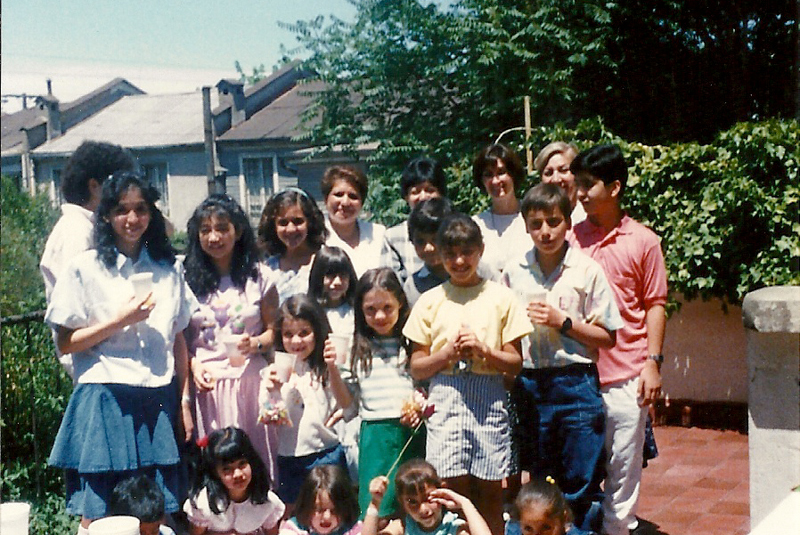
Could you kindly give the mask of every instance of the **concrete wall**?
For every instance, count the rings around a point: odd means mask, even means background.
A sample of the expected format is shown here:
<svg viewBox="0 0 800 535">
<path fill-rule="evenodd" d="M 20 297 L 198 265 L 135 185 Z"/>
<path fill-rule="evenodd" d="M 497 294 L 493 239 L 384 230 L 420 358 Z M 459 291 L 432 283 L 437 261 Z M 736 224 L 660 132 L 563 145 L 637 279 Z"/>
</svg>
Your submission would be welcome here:
<svg viewBox="0 0 800 535">
<path fill-rule="evenodd" d="M 664 348 L 665 361 L 662 367 L 663 391 L 672 399 L 688 399 L 698 401 L 722 401 L 747 402 L 748 394 L 746 346 L 745 330 L 742 324 L 742 311 L 740 307 L 728 306 L 727 313 L 723 311 L 721 300 L 683 302 L 681 310 L 670 317 L 667 324 Z"/>
<path fill-rule="evenodd" d="M 747 294 L 743 304 L 743 318 L 747 333 L 749 398 L 750 513 L 752 526 L 758 525 L 787 495 L 792 489 L 800 485 L 800 286 L 766 288 Z"/>
</svg>

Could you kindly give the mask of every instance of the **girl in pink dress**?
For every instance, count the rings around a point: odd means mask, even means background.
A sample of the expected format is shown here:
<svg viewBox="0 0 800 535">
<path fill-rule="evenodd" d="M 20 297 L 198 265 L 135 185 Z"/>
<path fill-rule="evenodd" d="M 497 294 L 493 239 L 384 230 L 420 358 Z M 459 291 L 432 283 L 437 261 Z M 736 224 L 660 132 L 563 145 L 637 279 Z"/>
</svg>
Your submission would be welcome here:
<svg viewBox="0 0 800 535">
<path fill-rule="evenodd" d="M 193 316 L 186 333 L 195 385 L 194 405 L 197 422 L 197 433 L 201 438 L 215 430 L 230 426 L 241 428 L 246 432 L 273 479 L 277 473 L 274 456 L 275 432 L 258 423 L 260 370 L 268 364 L 264 354 L 271 349 L 273 338 L 271 325 L 277 306 L 277 292 L 268 277 L 268 270 L 259 262 L 254 234 L 242 209 L 230 196 L 215 194 L 198 206 L 188 224 L 188 246 L 185 264 L 187 281 L 202 306 Z"/>
</svg>

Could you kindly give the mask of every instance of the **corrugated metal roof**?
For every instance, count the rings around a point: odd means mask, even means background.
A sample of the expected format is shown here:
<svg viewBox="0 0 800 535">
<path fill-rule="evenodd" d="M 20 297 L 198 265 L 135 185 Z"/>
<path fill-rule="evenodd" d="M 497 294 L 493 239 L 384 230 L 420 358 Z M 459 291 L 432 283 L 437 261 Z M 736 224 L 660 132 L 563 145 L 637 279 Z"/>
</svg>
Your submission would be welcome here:
<svg viewBox="0 0 800 535">
<path fill-rule="evenodd" d="M 303 133 L 308 126 L 302 124 L 302 114 L 311 104 L 313 93 L 321 90 L 324 85 L 320 82 L 310 82 L 297 85 L 248 119 L 219 137 L 219 141 L 243 141 L 276 139 L 287 139 Z"/>
<path fill-rule="evenodd" d="M 203 144 L 203 121 L 202 92 L 198 91 L 192 93 L 157 95 L 139 95 L 127 96 L 74 127 L 62 136 L 44 144 L 35 150 L 34 154 L 41 155 L 50 153 L 63 154 L 71 153 L 85 140 L 103 141 L 118 144 L 124 147 L 138 149 Z"/>
<path fill-rule="evenodd" d="M 73 116 L 78 114 L 82 111 L 86 114 L 94 113 L 93 107 L 101 108 L 105 104 L 101 101 L 104 95 L 122 91 L 130 93 L 144 94 L 143 91 L 126 80 L 118 77 L 71 102 L 61 103 L 60 107 L 62 126 L 67 129 L 71 127 L 75 121 Z M 32 129 L 46 122 L 40 111 L 35 107 L 36 106 L 10 114 L 2 114 L 2 153 L 21 153 L 23 140 L 22 128 Z M 83 109 L 89 107 L 88 111 Z"/>
</svg>

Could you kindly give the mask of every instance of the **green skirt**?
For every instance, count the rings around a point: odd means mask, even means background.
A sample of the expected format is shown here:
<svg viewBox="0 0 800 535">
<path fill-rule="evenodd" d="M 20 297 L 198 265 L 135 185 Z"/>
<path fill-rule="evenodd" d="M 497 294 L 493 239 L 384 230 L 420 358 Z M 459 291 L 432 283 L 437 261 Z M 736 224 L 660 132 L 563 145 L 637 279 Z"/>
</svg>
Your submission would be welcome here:
<svg viewBox="0 0 800 535">
<path fill-rule="evenodd" d="M 359 449 L 359 505 L 363 516 L 371 500 L 371 496 L 369 492 L 369 484 L 372 479 L 380 475 L 386 475 L 413 433 L 413 429 L 400 424 L 399 418 L 373 421 L 362 421 L 360 434 Z M 395 498 L 394 477 L 399 466 L 408 460 L 425 457 L 426 430 L 424 423 L 418 430 L 402 457 L 389 476 L 390 482 L 379 511 L 380 517 L 395 516 L 400 510 Z"/>
</svg>

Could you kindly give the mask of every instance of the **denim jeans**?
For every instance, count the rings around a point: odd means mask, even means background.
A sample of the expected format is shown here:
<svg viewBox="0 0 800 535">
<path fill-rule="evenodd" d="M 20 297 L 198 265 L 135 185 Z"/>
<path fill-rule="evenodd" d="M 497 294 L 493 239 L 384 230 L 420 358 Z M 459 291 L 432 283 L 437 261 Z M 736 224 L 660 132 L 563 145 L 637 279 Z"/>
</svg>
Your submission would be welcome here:
<svg viewBox="0 0 800 535">
<path fill-rule="evenodd" d="M 525 368 L 517 378 L 514 391 L 520 423 L 514 431 L 520 450 L 520 466 L 535 478 L 551 476 L 562 491 L 574 514 L 576 527 L 584 530 L 601 532 L 602 526 L 602 509 L 603 493 L 600 487 L 604 477 L 604 436 L 605 416 L 596 367 L 592 364 L 574 364 L 563 367 L 532 370 Z"/>
</svg>

